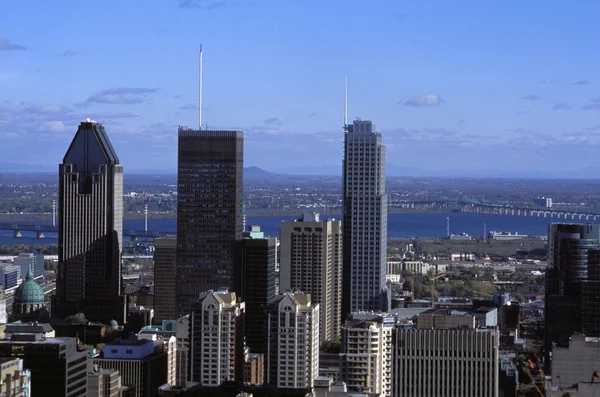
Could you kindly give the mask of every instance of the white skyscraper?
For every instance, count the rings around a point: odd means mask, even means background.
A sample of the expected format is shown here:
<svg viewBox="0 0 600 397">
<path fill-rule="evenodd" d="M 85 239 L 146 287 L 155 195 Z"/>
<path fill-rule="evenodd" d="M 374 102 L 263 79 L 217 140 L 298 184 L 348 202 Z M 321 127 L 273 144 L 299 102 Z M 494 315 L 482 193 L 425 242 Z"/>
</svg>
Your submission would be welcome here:
<svg viewBox="0 0 600 397">
<path fill-rule="evenodd" d="M 358 311 L 373 311 L 386 310 L 389 306 L 389 294 L 386 286 L 387 264 L 387 204 L 388 198 L 385 191 L 385 149 L 382 143 L 382 138 L 371 121 L 359 120 L 345 126 L 345 137 L 343 171 L 343 268 L 342 283 L 343 287 L 342 314 L 344 320 L 350 313 Z"/>
<path fill-rule="evenodd" d="M 243 333 L 243 327 L 245 304 L 236 298 L 236 294 L 225 289 L 216 292 L 210 291 L 201 294 L 197 303 L 193 304 L 189 320 L 190 328 L 190 352 L 189 379 L 193 382 L 198 382 L 205 386 L 217 386 L 228 381 L 241 381 L 243 377 L 243 356 L 244 352 Z"/>
<path fill-rule="evenodd" d="M 312 304 L 310 295 L 299 293 L 286 293 L 277 297 L 270 305 L 268 311 L 268 325 L 266 367 L 266 383 L 279 389 L 311 389 L 318 375 L 319 359 L 319 304 Z"/>
</svg>

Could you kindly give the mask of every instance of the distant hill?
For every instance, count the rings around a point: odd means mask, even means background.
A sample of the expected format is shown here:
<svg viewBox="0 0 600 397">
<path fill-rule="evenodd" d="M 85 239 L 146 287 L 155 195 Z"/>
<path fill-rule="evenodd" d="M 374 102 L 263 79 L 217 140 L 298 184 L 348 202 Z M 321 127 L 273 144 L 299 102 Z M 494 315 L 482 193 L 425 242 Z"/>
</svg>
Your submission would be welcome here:
<svg viewBox="0 0 600 397">
<path fill-rule="evenodd" d="M 249 167 L 245 167 L 244 170 L 244 176 L 264 176 L 275 175 L 272 173 L 255 166 L 251 166 Z"/>
</svg>

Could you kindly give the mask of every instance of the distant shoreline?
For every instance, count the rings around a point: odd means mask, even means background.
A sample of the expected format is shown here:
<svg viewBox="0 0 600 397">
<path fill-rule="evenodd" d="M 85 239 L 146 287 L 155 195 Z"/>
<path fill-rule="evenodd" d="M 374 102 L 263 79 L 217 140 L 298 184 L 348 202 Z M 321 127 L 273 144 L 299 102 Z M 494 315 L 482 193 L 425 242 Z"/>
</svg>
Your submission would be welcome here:
<svg viewBox="0 0 600 397">
<path fill-rule="evenodd" d="M 341 211 L 337 210 L 327 210 L 323 208 L 316 208 L 314 209 L 298 209 L 286 210 L 264 209 L 253 209 L 247 210 L 245 214 L 249 216 L 298 216 L 305 212 L 315 212 L 330 215 L 341 215 Z M 0 222 L 41 221 L 51 221 L 53 216 L 49 213 L 41 213 L 35 214 L 31 213 L 25 214 L 18 214 L 0 214 Z M 448 209 L 442 209 L 428 210 L 404 208 L 391 208 L 388 213 L 423 213 L 448 212 Z M 149 213 L 149 219 L 170 219 L 178 217 L 176 212 L 166 212 L 162 213 Z M 144 213 L 124 213 L 123 219 L 144 219 Z"/>
</svg>

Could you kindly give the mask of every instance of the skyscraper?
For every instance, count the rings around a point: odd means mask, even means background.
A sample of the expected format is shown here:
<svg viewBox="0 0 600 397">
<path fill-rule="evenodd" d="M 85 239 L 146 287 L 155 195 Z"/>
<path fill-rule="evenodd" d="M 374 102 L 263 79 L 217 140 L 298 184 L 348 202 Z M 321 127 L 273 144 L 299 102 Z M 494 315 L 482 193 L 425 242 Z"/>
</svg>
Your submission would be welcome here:
<svg viewBox="0 0 600 397">
<path fill-rule="evenodd" d="M 247 237 L 236 241 L 235 256 L 235 294 L 244 301 L 246 306 L 245 317 L 245 334 L 246 344 L 252 353 L 266 354 L 265 337 L 267 330 L 267 313 L 268 305 L 276 298 L 275 284 L 276 274 L 275 270 L 277 246 L 277 238 L 264 238 L 260 232 L 257 237 L 254 232 L 249 232 Z"/>
<path fill-rule="evenodd" d="M 386 286 L 387 260 L 387 206 L 388 198 L 385 192 L 385 149 L 382 143 L 382 138 L 371 121 L 357 120 L 345 127 L 344 157 L 343 166 L 343 225 L 342 320 L 346 319 L 349 313 L 359 311 L 371 311 L 388 310 L 390 297 Z"/>
<path fill-rule="evenodd" d="M 154 258 L 154 324 L 160 324 L 165 320 L 173 320 L 177 318 L 174 292 L 177 288 L 176 281 L 176 257 L 177 239 L 175 235 L 162 238 L 156 238 L 154 244 L 155 249 Z"/>
<path fill-rule="evenodd" d="M 312 304 L 310 295 L 299 293 L 285 293 L 280 295 L 269 305 L 268 314 L 268 332 L 266 339 L 267 348 L 266 363 L 266 383 L 278 389 L 286 389 L 309 390 L 314 386 L 314 380 L 318 377 L 319 359 L 319 304 Z"/>
<path fill-rule="evenodd" d="M 237 131 L 194 130 L 180 127 L 178 133 L 178 191 L 177 214 L 177 288 L 176 292 L 177 314 L 182 315 L 188 314 L 191 302 L 196 302 L 201 292 L 226 288 L 233 290 L 234 250 L 234 243 L 242 234 L 243 190 L 243 132 Z"/>
<path fill-rule="evenodd" d="M 341 316 L 341 251 L 342 245 L 341 222 L 334 220 L 321 220 L 318 214 L 305 213 L 298 221 L 281 221 L 280 238 L 281 236 L 280 287 L 282 291 L 297 289 L 305 293 L 310 294 L 313 304 L 319 304 L 321 308 L 320 319 L 320 343 L 334 340 L 340 336 Z"/>
<path fill-rule="evenodd" d="M 59 211 L 57 292 L 52 304 L 53 316 L 65 317 L 82 311 L 88 320 L 108 322 L 113 319 L 122 324 L 126 318 L 125 298 L 121 293 L 121 265 L 123 198 L 123 168 L 102 124 L 89 120 L 81 123 L 59 167 Z"/>
<path fill-rule="evenodd" d="M 545 365 L 549 373 L 552 369 L 552 351 L 554 346 L 567 346 L 572 335 L 576 333 L 586 332 L 586 336 L 597 337 L 597 313 L 598 307 L 594 304 L 598 299 L 600 288 L 598 273 L 598 258 L 597 251 L 600 247 L 600 225 L 594 224 L 550 224 L 548 236 L 548 267 L 546 273 L 545 326 Z M 587 314 L 584 308 L 588 308 Z"/>
<path fill-rule="evenodd" d="M 244 341 L 243 332 L 245 303 L 236 298 L 236 294 L 227 290 L 209 291 L 200 295 L 198 301 L 192 305 L 189 321 L 190 331 L 190 358 L 189 375 L 190 381 L 199 383 L 204 386 L 216 387 L 227 381 L 242 381 L 244 368 Z"/>
</svg>

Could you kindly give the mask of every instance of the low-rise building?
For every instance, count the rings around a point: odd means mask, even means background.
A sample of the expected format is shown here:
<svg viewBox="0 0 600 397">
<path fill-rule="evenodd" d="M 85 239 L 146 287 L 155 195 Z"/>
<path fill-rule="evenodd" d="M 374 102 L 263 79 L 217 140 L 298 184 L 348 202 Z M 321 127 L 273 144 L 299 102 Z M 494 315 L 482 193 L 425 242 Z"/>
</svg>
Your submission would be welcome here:
<svg viewBox="0 0 600 397">
<path fill-rule="evenodd" d="M 552 375 L 554 379 L 560 379 L 561 385 L 565 387 L 570 387 L 582 382 L 586 382 L 591 380 L 594 371 L 600 368 L 600 338 L 592 337 L 587 337 L 583 335 L 576 334 L 571 336 L 568 346 L 554 346 L 552 350 Z"/>
<path fill-rule="evenodd" d="M 71 397 L 85 395 L 87 387 L 88 355 L 86 351 L 78 351 L 76 338 L 47 338 L 41 333 L 35 334 L 12 334 L 10 339 L 0 340 L 0 358 L 22 358 L 23 366 L 31 371 L 31 390 L 38 390 L 43 395 L 44 391 L 52 391 L 53 395 Z"/>
<path fill-rule="evenodd" d="M 250 352 L 246 351 L 244 359 L 244 384 L 251 385 L 262 385 L 264 382 L 264 355 L 260 354 L 248 353 Z"/>
<path fill-rule="evenodd" d="M 121 382 L 121 376 L 118 370 L 102 368 L 95 366 L 92 371 L 88 372 L 87 378 L 88 386 L 86 397 L 125 397 L 133 391 L 131 386 L 123 386 Z"/>
<path fill-rule="evenodd" d="M 31 387 L 30 383 L 31 377 L 31 372 L 23 367 L 23 360 L 19 358 L 6 358 L 0 358 L 0 396 L 5 397 L 31 397 Z"/>
<path fill-rule="evenodd" d="M 118 370 L 121 375 L 122 384 L 135 386 L 135 393 L 134 397 L 158 397 L 158 387 L 166 383 L 167 377 L 167 354 L 163 349 L 163 342 L 143 339 L 130 338 L 132 339 L 118 339 L 105 345 L 102 355 L 93 358 L 93 364 L 103 368 Z"/>
</svg>

